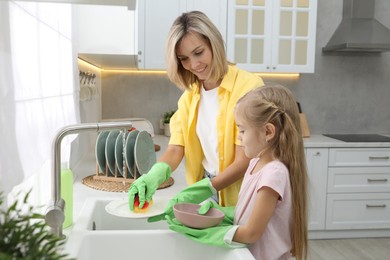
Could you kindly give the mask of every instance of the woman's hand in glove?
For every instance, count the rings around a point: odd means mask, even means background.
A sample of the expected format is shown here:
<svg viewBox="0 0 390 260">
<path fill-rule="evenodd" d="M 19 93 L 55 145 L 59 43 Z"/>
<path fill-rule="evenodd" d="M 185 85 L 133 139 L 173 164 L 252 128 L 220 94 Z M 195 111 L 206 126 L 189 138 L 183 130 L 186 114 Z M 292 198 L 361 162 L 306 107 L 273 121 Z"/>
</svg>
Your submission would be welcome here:
<svg viewBox="0 0 390 260">
<path fill-rule="evenodd" d="M 134 201 L 136 194 L 138 194 L 140 205 L 139 203 L 139 208 L 143 208 L 145 201 L 149 202 L 159 186 L 170 177 L 171 173 L 171 167 L 167 163 L 163 162 L 158 162 L 150 169 L 148 173 L 144 174 L 131 184 L 130 188 L 128 191 L 128 201 L 130 210 L 134 211 Z"/>
<path fill-rule="evenodd" d="M 214 227 L 203 229 L 195 229 L 182 225 L 178 220 L 174 219 L 167 215 L 166 218 L 170 229 L 177 232 L 185 235 L 189 238 L 200 243 L 216 246 L 220 246 L 230 248 L 234 248 L 245 247 L 246 244 L 239 243 L 232 241 L 232 236 L 233 238 L 235 232 L 239 226 L 227 225 L 221 225 Z"/>
</svg>

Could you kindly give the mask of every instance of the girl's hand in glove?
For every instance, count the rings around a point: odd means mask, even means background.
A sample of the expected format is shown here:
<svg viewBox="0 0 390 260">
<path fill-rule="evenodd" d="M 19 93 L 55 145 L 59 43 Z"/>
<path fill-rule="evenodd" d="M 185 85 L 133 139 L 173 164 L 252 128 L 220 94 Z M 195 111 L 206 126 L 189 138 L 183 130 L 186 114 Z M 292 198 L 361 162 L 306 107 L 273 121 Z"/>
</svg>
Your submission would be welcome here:
<svg viewBox="0 0 390 260">
<path fill-rule="evenodd" d="M 167 215 L 166 218 L 170 229 L 177 232 L 185 235 L 189 238 L 200 243 L 216 246 L 220 246 L 228 248 L 238 248 L 247 246 L 241 243 L 233 242 L 232 239 L 236 230 L 240 226 L 226 225 L 221 225 L 214 227 L 203 229 L 195 229 L 187 227 L 183 225 L 178 221 L 174 219 Z"/>
</svg>

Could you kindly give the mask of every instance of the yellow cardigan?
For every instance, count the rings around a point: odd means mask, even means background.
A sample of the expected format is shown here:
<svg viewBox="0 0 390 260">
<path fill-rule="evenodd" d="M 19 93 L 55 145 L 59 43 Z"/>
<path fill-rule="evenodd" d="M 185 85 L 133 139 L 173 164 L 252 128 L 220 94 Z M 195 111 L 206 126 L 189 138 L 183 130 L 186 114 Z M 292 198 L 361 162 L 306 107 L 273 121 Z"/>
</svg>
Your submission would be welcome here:
<svg viewBox="0 0 390 260">
<path fill-rule="evenodd" d="M 218 141 L 219 167 L 219 173 L 223 172 L 223 170 L 233 162 L 235 157 L 235 144 L 240 144 L 238 138 L 238 130 L 234 118 L 234 108 L 238 99 L 251 89 L 264 85 L 263 80 L 259 77 L 246 71 L 239 69 L 233 65 L 229 65 L 228 72 L 223 79 L 218 89 L 219 108 L 217 121 Z M 169 144 L 184 146 L 185 158 L 186 180 L 189 185 L 201 180 L 204 176 L 204 170 L 202 165 L 202 161 L 204 156 L 200 142 L 196 133 L 196 128 L 198 108 L 200 97 L 200 86 L 193 84 L 191 90 L 184 92 L 178 102 L 178 109 L 171 119 L 170 124 L 171 136 Z M 238 195 L 242 181 L 242 179 L 219 192 L 220 200 L 220 204 L 224 206 L 236 206 Z"/>
</svg>

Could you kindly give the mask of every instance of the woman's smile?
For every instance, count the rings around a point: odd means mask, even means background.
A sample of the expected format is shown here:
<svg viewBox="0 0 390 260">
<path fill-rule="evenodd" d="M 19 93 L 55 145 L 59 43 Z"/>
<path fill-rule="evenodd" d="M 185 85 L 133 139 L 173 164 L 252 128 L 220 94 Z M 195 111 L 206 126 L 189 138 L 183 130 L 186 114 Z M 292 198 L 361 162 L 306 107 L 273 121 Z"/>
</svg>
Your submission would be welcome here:
<svg viewBox="0 0 390 260">
<path fill-rule="evenodd" d="M 194 32 L 190 32 L 182 38 L 180 42 L 177 47 L 177 56 L 181 63 L 184 68 L 189 71 L 196 75 L 199 79 L 205 81 L 209 78 L 212 59 L 212 52 L 209 43 L 205 40 L 203 36 L 198 33 Z"/>
</svg>

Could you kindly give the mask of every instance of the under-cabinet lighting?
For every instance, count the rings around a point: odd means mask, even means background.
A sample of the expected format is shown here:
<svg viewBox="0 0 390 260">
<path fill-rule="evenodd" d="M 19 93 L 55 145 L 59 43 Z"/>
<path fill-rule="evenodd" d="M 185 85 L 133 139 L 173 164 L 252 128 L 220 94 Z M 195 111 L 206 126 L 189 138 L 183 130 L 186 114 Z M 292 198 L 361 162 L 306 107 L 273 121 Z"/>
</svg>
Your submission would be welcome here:
<svg viewBox="0 0 390 260">
<path fill-rule="evenodd" d="M 166 71 L 164 70 L 144 70 L 130 69 L 132 70 L 126 69 L 105 69 L 97 66 L 83 59 L 79 58 L 77 60 L 85 65 L 89 66 L 94 69 L 98 70 L 101 72 L 106 72 L 121 73 L 125 73 L 144 74 L 166 74 Z"/>
<path fill-rule="evenodd" d="M 254 73 L 255 74 L 262 77 L 300 77 L 300 74 L 298 73 L 256 73 L 258 72 Z"/>
<path fill-rule="evenodd" d="M 96 65 L 93 64 L 86 61 L 82 59 L 78 58 L 78 62 L 83 64 L 84 65 L 91 67 L 93 69 L 101 71 L 101 68 L 96 66 Z"/>
<path fill-rule="evenodd" d="M 102 72 L 124 73 L 145 74 L 165 74 L 168 73 L 164 70 L 141 70 L 131 69 L 133 70 L 125 69 L 106 69 L 98 67 L 95 65 L 84 60 L 79 58 L 78 61 L 83 63 L 94 68 L 95 69 L 99 70 Z M 254 72 L 254 74 L 263 77 L 289 77 L 291 78 L 300 77 L 300 73 L 268 73 Z"/>
<path fill-rule="evenodd" d="M 142 74 L 165 74 L 168 73 L 164 70 L 139 70 L 133 69 L 135 70 L 122 69 L 124 70 L 118 69 L 101 69 L 102 72 L 106 72 L 121 73 L 125 73 Z"/>
</svg>

